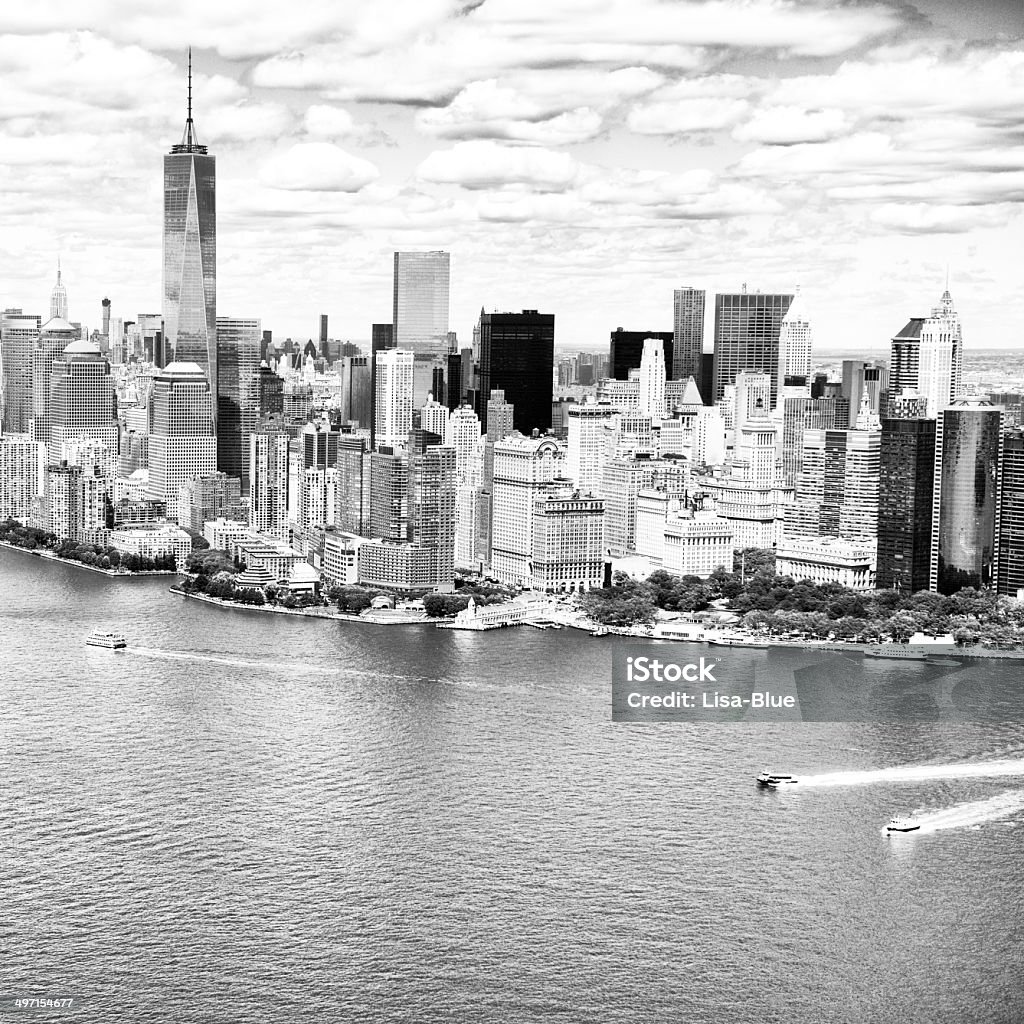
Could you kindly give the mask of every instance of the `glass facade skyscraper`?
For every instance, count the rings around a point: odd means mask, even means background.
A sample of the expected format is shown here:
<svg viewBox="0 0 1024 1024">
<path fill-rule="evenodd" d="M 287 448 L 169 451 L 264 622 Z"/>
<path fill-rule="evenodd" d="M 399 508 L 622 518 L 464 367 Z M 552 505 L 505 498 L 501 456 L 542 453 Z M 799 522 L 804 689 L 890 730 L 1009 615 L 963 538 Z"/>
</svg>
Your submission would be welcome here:
<svg viewBox="0 0 1024 1024">
<path fill-rule="evenodd" d="M 1002 445 L 1002 409 L 980 399 L 964 399 L 941 411 L 937 423 L 930 573 L 930 589 L 949 595 L 965 587 L 988 587 L 994 582 L 995 556 L 998 544 L 997 525 L 998 492 Z"/>
<path fill-rule="evenodd" d="M 166 341 L 173 361 L 194 363 L 200 366 L 213 389 L 217 387 L 216 306 L 216 161 L 197 140 L 192 119 L 190 56 L 188 114 L 182 141 L 164 156 L 163 308 Z"/>
<path fill-rule="evenodd" d="M 693 375 L 699 386 L 701 373 L 705 312 L 705 291 L 690 287 L 674 289 L 673 316 L 673 338 L 672 359 L 669 358 L 669 350 L 666 346 L 666 367 L 670 379 L 683 379 Z"/>
<path fill-rule="evenodd" d="M 1017 428 L 1006 433 L 1003 438 L 998 529 L 998 553 L 996 585 L 998 593 L 1015 597 L 1024 586 L 1024 430 Z"/>
<path fill-rule="evenodd" d="M 520 313 L 483 313 L 480 322 L 479 401 L 481 407 L 475 409 L 481 422 L 488 422 L 487 400 L 493 389 L 503 390 L 505 399 L 513 406 L 513 427 L 528 436 L 535 429 L 544 435 L 552 426 L 552 414 L 555 316 L 525 309 Z"/>
<path fill-rule="evenodd" d="M 259 319 L 236 319 L 219 317 L 216 322 L 217 374 L 216 398 L 217 412 L 217 462 L 220 471 L 239 478 L 248 478 L 249 438 L 256 422 L 260 397 L 258 384 L 259 352 L 262 331 Z"/>
<path fill-rule="evenodd" d="M 723 397 L 726 386 L 734 383 L 738 373 L 745 370 L 767 373 L 771 380 L 771 407 L 775 407 L 782 384 L 784 365 L 780 366 L 780 336 L 783 320 L 793 300 L 793 294 L 743 293 L 716 294 L 714 349 L 714 402 Z"/>
<path fill-rule="evenodd" d="M 935 464 L 936 420 L 924 418 L 890 419 L 882 419 L 879 501 L 878 541 L 876 583 L 879 589 L 896 589 L 908 594 L 929 588 L 932 528 L 932 510 Z"/>
<path fill-rule="evenodd" d="M 417 408 L 424 404 L 429 393 L 436 393 L 434 369 L 445 370 L 447 361 L 450 284 L 450 254 L 443 251 L 424 252 L 395 252 L 393 287 L 393 341 L 395 346 L 414 354 L 414 384 L 413 405 Z"/>
</svg>

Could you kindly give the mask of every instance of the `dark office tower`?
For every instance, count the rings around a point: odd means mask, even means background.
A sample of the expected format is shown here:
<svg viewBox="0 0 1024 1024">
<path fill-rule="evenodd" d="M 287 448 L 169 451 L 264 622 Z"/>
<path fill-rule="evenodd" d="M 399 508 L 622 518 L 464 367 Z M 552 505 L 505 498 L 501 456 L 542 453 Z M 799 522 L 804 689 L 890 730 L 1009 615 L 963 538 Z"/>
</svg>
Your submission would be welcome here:
<svg viewBox="0 0 1024 1024">
<path fill-rule="evenodd" d="M 514 428 L 528 435 L 535 429 L 543 433 L 550 429 L 553 391 L 554 339 L 554 314 L 542 314 L 535 310 L 525 310 L 520 313 L 483 313 L 480 322 L 479 407 L 475 410 L 482 423 L 487 423 L 487 399 L 493 389 L 503 390 L 506 398 L 514 407 Z"/>
<path fill-rule="evenodd" d="M 182 140 L 164 158 L 163 304 L 166 341 L 173 361 L 195 363 L 201 367 L 213 389 L 217 384 L 216 310 L 216 161 L 197 140 L 192 117 L 191 54 L 189 50 L 187 119 Z"/>
<path fill-rule="evenodd" d="M 670 372 L 670 379 L 684 380 L 691 376 L 700 382 L 705 316 L 705 291 L 684 286 L 674 291 L 673 320 L 673 353 L 671 363 L 666 349 L 666 365 Z"/>
<path fill-rule="evenodd" d="M 249 438 L 259 416 L 256 404 L 255 384 L 259 366 L 259 350 L 262 331 L 259 319 L 241 319 L 218 317 L 216 323 L 217 376 L 216 387 L 218 453 L 218 471 L 248 482 Z"/>
<path fill-rule="evenodd" d="M 628 380 L 630 370 L 639 369 L 645 340 L 651 338 L 662 340 L 665 366 L 667 375 L 671 373 L 674 357 L 674 332 L 642 331 L 628 331 L 618 328 L 610 334 L 609 362 L 611 379 Z M 669 375 L 668 379 L 675 379 Z"/>
<path fill-rule="evenodd" d="M 264 363 L 258 367 L 253 378 L 253 386 L 256 421 L 265 416 L 283 413 L 283 394 L 284 384 L 283 379 Z"/>
<path fill-rule="evenodd" d="M 458 408 L 462 403 L 464 396 L 463 389 L 462 352 L 450 352 L 447 358 L 447 371 L 444 404 L 451 410 Z"/>
<path fill-rule="evenodd" d="M 810 397 L 813 399 L 820 398 L 824 396 L 828 382 L 827 374 L 822 373 L 818 373 L 813 376 L 810 387 Z"/>
<path fill-rule="evenodd" d="M 328 331 L 328 314 L 321 314 L 319 318 L 319 346 L 320 354 L 326 358 L 327 351 Z"/>
<path fill-rule="evenodd" d="M 988 587 L 994 582 L 995 555 L 998 549 L 997 518 L 999 479 L 1002 444 L 1002 410 L 982 399 L 961 399 L 940 412 L 937 423 L 929 589 L 948 595 L 966 587 Z"/>
<path fill-rule="evenodd" d="M 109 339 L 111 302 L 109 298 L 104 297 L 101 301 L 102 329 L 101 332 L 104 337 Z"/>
<path fill-rule="evenodd" d="M 996 576 L 996 587 L 999 594 L 1015 597 L 1024 587 L 1024 431 L 1017 427 L 1003 435 L 1003 444 L 998 521 L 998 554 Z"/>
<path fill-rule="evenodd" d="M 756 371 L 767 373 L 771 381 L 771 407 L 776 407 L 784 369 L 779 366 L 779 343 L 782 321 L 793 299 L 792 294 L 763 294 L 743 292 L 716 295 L 714 344 L 714 402 L 723 397 L 725 387 L 735 383 L 737 374 L 742 371 Z"/>
<path fill-rule="evenodd" d="M 880 461 L 879 512 L 876 581 L 879 589 L 894 589 L 908 593 L 929 589 L 935 461 L 936 420 L 922 418 L 906 419 L 884 418 L 882 422 Z"/>
<path fill-rule="evenodd" d="M 917 390 L 919 382 L 920 338 L 924 318 L 911 318 L 898 334 L 891 339 L 889 370 L 889 386 L 888 391 L 890 399 L 899 397 L 903 390 Z"/>
<path fill-rule="evenodd" d="M 267 359 L 267 353 L 272 344 L 273 336 L 272 330 L 263 330 L 262 335 L 260 349 L 260 359 L 262 361 Z"/>
<path fill-rule="evenodd" d="M 703 353 L 701 359 L 701 373 L 697 381 L 704 406 L 714 406 L 714 358 L 713 353 Z"/>
</svg>

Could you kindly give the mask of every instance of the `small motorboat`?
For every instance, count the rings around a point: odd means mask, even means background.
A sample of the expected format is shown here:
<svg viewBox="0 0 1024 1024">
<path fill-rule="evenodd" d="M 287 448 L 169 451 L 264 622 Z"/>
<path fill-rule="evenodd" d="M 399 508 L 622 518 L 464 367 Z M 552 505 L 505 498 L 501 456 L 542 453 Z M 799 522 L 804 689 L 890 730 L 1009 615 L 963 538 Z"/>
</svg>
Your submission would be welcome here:
<svg viewBox="0 0 1024 1024">
<path fill-rule="evenodd" d="M 777 774 L 763 771 L 756 777 L 756 781 L 759 786 L 773 788 L 779 785 L 786 784 L 794 784 L 798 782 L 797 778 L 791 775 Z"/>
<path fill-rule="evenodd" d="M 898 816 L 894 816 L 885 828 L 887 833 L 899 832 L 904 833 L 914 831 L 920 829 L 920 824 L 909 819 Z"/>
</svg>

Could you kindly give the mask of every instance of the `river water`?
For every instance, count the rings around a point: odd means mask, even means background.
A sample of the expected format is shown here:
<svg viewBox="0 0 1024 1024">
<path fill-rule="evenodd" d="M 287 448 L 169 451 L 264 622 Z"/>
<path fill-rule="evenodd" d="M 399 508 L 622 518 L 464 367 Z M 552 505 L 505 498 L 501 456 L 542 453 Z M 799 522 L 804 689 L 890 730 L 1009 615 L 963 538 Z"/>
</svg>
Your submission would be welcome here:
<svg viewBox="0 0 1024 1024">
<path fill-rule="evenodd" d="M 484 633 L 329 622 L 217 608 L 169 594 L 167 578 L 116 580 L 0 550 L 0 828 L 0 997 L 72 998 L 81 1019 L 157 1021 L 622 1021 L 698 1020 L 715 1022 L 1020 1021 L 1024 1012 L 1024 726 L 933 723 L 619 724 L 610 721 L 610 665 L 615 638 L 522 628 Z M 752 778 L 764 766 L 804 776 L 808 785 L 759 792 Z M 94 628 L 119 628 L 132 646 L 118 653 L 83 647 L 84 636 Z M 888 839 L 882 827 L 895 812 L 920 814 L 921 832 Z"/>
</svg>

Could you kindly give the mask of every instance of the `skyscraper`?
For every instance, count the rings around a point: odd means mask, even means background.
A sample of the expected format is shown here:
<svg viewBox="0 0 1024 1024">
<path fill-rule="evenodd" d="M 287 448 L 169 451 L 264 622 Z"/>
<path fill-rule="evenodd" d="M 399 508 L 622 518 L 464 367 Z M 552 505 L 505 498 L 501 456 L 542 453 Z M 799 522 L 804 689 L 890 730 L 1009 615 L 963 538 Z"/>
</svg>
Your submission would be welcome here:
<svg viewBox="0 0 1024 1024">
<path fill-rule="evenodd" d="M 703 349 L 705 310 L 705 291 L 683 286 L 674 290 L 673 315 L 673 335 L 672 360 L 668 361 L 669 350 L 666 350 L 666 365 L 671 379 L 684 380 L 691 375 L 699 382 L 701 378 L 701 360 Z"/>
<path fill-rule="evenodd" d="M 643 348 L 639 373 L 640 389 L 640 414 L 659 420 L 666 416 L 666 365 L 662 342 L 658 339 L 645 339 Z"/>
<path fill-rule="evenodd" d="M 948 595 L 966 587 L 987 587 L 993 583 L 996 553 L 998 546 L 997 519 L 999 477 L 1002 449 L 1002 409 L 980 399 L 963 399 L 942 410 L 937 422 L 930 572 L 929 588 Z"/>
<path fill-rule="evenodd" d="M 396 349 L 386 349 L 376 354 L 374 445 L 391 447 L 404 444 L 412 424 L 414 380 L 414 356 L 412 352 Z"/>
<path fill-rule="evenodd" d="M 414 354 L 414 406 L 422 406 L 429 392 L 442 393 L 434 387 L 434 369 L 446 367 L 448 343 L 450 280 L 450 254 L 442 251 L 424 252 L 395 252 L 393 287 L 393 339 L 396 346 Z"/>
<path fill-rule="evenodd" d="M 197 139 L 192 117 L 191 51 L 189 51 L 187 119 L 181 143 L 174 145 L 164 159 L 163 300 L 165 339 L 172 361 L 198 364 L 213 390 L 217 385 L 216 305 L 216 160 Z"/>
<path fill-rule="evenodd" d="M 903 419 L 887 418 L 882 420 L 880 471 L 878 538 L 876 583 L 879 589 L 894 588 L 907 593 L 928 589 L 931 551 L 933 494 L 935 462 L 936 420 L 921 418 Z"/>
<path fill-rule="evenodd" d="M 253 530 L 273 536 L 281 540 L 289 540 L 289 518 L 290 504 L 289 481 L 289 436 L 281 416 L 260 423 L 249 439 L 250 450 L 249 473 L 250 482 L 249 499 L 249 522 Z"/>
<path fill-rule="evenodd" d="M 476 410 L 481 422 L 487 422 L 487 401 L 492 389 L 504 390 L 506 400 L 514 407 L 514 428 L 527 435 L 536 429 L 545 434 L 552 426 L 553 369 L 554 361 L 554 314 L 541 314 L 536 310 L 524 310 L 520 313 L 482 313 L 480 323 L 479 402 L 483 407 Z"/>
<path fill-rule="evenodd" d="M 920 339 L 924 318 L 911 318 L 907 323 L 891 340 L 889 367 L 889 399 L 890 403 L 899 398 L 904 391 L 917 392 L 919 375 Z"/>
<path fill-rule="evenodd" d="M 31 380 L 33 437 L 48 446 L 50 441 L 49 421 L 51 406 L 51 387 L 53 362 L 70 344 L 79 339 L 79 331 L 67 319 L 68 308 L 67 293 L 62 281 L 58 262 L 58 278 L 51 296 L 51 317 L 41 328 L 31 356 Z"/>
<path fill-rule="evenodd" d="M 813 337 L 813 332 L 799 287 L 782 321 L 779 340 L 781 369 L 783 380 L 788 377 L 797 377 L 810 378 Z"/>
<path fill-rule="evenodd" d="M 106 473 L 112 475 L 117 461 L 118 427 L 114 412 L 114 389 L 109 364 L 98 348 L 90 342 L 78 340 L 69 344 L 53 362 L 49 407 L 48 461 L 54 464 L 69 458 L 68 445 L 77 441 L 89 440 L 101 442 L 107 447 L 107 464 L 104 468 Z"/>
<path fill-rule="evenodd" d="M 175 362 L 161 370 L 154 379 L 150 402 L 149 471 L 148 499 L 166 502 L 169 514 L 178 508 L 179 488 L 197 476 L 209 475 L 216 471 L 216 439 L 213 432 L 212 393 L 206 374 L 198 364 Z"/>
<path fill-rule="evenodd" d="M 962 353 L 961 326 L 948 289 L 943 294 L 938 306 L 933 308 L 930 316 L 923 321 L 920 334 L 917 390 L 919 394 L 927 400 L 927 416 L 937 417 L 941 411 L 958 397 L 960 389 Z"/>
<path fill-rule="evenodd" d="M 645 341 L 649 339 L 661 339 L 663 346 L 666 372 L 666 376 L 671 375 L 675 358 L 674 351 L 674 333 L 654 331 L 627 331 L 619 328 L 610 333 L 609 364 L 609 376 L 616 380 L 628 380 L 630 371 L 640 368 Z"/>
<path fill-rule="evenodd" d="M 745 290 L 739 293 L 716 295 L 714 349 L 714 401 L 722 397 L 727 386 L 734 383 L 738 373 L 746 369 L 767 373 L 771 381 L 771 408 L 775 408 L 782 385 L 782 369 L 779 357 L 782 322 L 793 300 L 793 295 L 749 293 Z"/>
<path fill-rule="evenodd" d="M 257 419 L 259 352 L 262 331 L 260 320 L 217 317 L 216 321 L 217 377 L 216 385 L 218 470 L 232 476 L 248 479 L 249 437 Z"/>
<path fill-rule="evenodd" d="M 1019 427 L 1003 435 L 1003 446 L 998 523 L 998 552 L 996 586 L 998 593 L 1015 597 L 1024 587 L 1024 431 Z"/>
<path fill-rule="evenodd" d="M 32 357 L 40 335 L 40 317 L 36 315 L 24 315 L 20 309 L 6 309 L 0 317 L 0 374 L 2 378 L 2 393 L 0 397 L 0 425 L 5 433 L 27 433 L 32 415 Z"/>
</svg>

